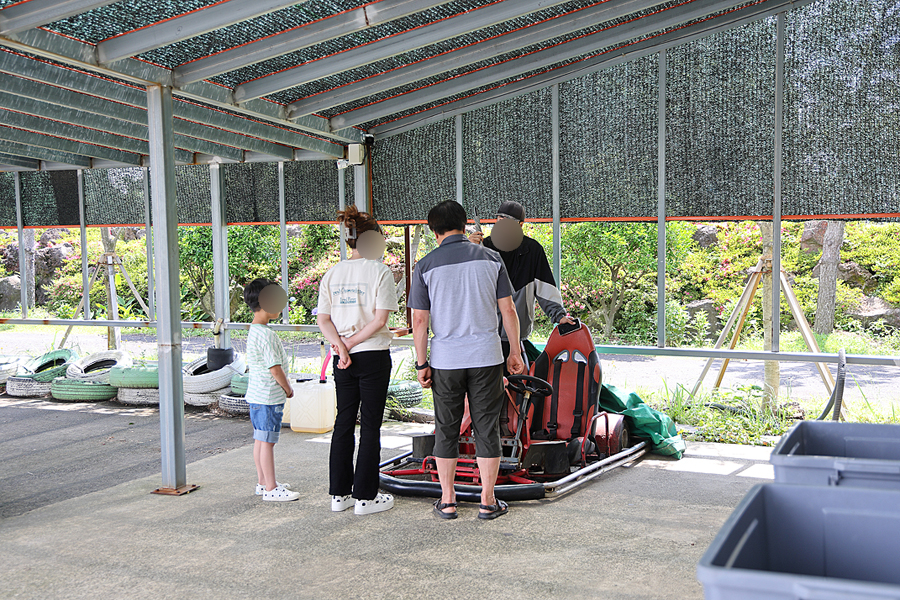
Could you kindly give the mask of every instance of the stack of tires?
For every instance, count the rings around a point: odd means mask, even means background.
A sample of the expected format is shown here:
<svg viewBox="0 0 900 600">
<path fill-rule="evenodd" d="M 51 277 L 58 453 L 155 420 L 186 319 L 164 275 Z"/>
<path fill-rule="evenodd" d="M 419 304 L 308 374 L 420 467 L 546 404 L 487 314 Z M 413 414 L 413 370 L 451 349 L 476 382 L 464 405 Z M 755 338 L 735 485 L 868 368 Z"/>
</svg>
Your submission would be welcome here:
<svg viewBox="0 0 900 600">
<path fill-rule="evenodd" d="M 129 368 L 132 364 L 132 357 L 127 353 L 120 350 L 111 350 L 95 353 L 70 363 L 67 368 L 64 377 L 56 377 L 51 384 L 51 395 L 55 400 L 74 402 L 94 402 L 114 399 L 117 395 L 117 388 L 110 384 L 110 373 L 113 368 Z"/>
<path fill-rule="evenodd" d="M 32 359 L 19 367 L 15 375 L 8 378 L 6 382 L 6 393 L 11 396 L 18 397 L 42 397 L 50 394 L 53 380 L 58 377 L 64 376 L 68 367 L 78 357 L 70 350 L 62 349 L 49 352 L 39 357 Z"/>
<path fill-rule="evenodd" d="M 227 414 L 236 415 L 249 415 L 249 405 L 245 398 L 249 381 L 249 375 L 244 373 L 235 373 L 230 382 L 229 390 L 220 396 L 218 402 L 218 408 Z"/>
<path fill-rule="evenodd" d="M 183 382 L 185 403 L 193 406 L 212 407 L 218 404 L 221 396 L 231 394 L 230 384 L 234 374 L 243 374 L 247 368 L 242 355 L 235 353 L 233 362 L 213 371 L 209 371 L 207 367 L 207 357 L 202 357 L 192 362 L 184 368 Z"/>
<path fill-rule="evenodd" d="M 146 406 L 159 404 L 159 380 L 157 367 L 138 366 L 129 368 L 115 367 L 110 371 L 110 384 L 117 389 L 117 400 L 122 404 L 130 406 Z"/>
</svg>

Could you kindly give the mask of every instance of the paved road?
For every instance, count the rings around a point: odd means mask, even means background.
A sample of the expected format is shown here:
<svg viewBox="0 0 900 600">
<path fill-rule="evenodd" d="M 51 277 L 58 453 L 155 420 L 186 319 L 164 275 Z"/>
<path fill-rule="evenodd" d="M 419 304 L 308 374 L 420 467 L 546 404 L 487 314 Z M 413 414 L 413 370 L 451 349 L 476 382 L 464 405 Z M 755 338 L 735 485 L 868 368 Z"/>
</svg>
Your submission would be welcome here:
<svg viewBox="0 0 900 600">
<path fill-rule="evenodd" d="M 45 400 L 18 399 L 0 395 L 0 498 L 0 519 L 22 514 L 40 507 L 114 486 L 127 481 L 161 473 L 159 413 L 156 408 L 127 407 L 114 402 L 88 403 L 62 403 Z M 248 419 L 219 417 L 200 409 L 187 406 L 185 422 L 186 460 L 191 462 L 252 443 L 252 432 Z"/>
</svg>

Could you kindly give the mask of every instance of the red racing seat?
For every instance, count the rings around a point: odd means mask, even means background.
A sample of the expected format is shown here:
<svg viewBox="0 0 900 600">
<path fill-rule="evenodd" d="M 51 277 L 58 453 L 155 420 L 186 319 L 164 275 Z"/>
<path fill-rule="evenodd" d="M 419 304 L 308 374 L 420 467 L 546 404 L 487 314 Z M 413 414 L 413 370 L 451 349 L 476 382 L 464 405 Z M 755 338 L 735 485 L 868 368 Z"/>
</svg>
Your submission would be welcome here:
<svg viewBox="0 0 900 600">
<path fill-rule="evenodd" d="M 550 383 L 553 389 L 553 395 L 543 398 L 534 397 L 533 413 L 529 421 L 530 439 L 537 441 L 570 440 L 588 435 L 587 428 L 594 415 L 598 412 L 602 375 L 600 363 L 589 329 L 577 320 L 575 325 L 561 325 L 554 329 L 543 351 L 532 365 L 531 374 Z"/>
</svg>

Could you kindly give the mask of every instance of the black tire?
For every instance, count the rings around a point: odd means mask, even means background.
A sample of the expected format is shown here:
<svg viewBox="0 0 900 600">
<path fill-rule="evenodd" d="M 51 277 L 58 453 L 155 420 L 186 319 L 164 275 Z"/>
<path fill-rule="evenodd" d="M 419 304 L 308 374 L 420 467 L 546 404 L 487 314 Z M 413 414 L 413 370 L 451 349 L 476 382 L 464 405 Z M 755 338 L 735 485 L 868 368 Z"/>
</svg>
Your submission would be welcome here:
<svg viewBox="0 0 900 600">
<path fill-rule="evenodd" d="M 110 385 L 120 388 L 159 388 L 159 382 L 158 369 L 155 367 L 132 367 L 128 368 L 120 367 L 114 367 L 109 371 Z"/>
<path fill-rule="evenodd" d="M 63 349 L 49 352 L 26 363 L 19 371 L 17 377 L 31 379 L 36 382 L 50 384 L 55 378 L 64 376 L 70 363 L 78 358 L 71 350 Z"/>
<path fill-rule="evenodd" d="M 218 404 L 218 408 L 227 413 L 233 415 L 249 415 L 250 409 L 249 405 L 242 396 L 235 396 L 224 394 L 219 397 Z"/>
<path fill-rule="evenodd" d="M 249 382 L 249 374 L 236 374 L 232 377 L 230 385 L 231 395 L 242 397 L 246 395 Z"/>
<path fill-rule="evenodd" d="M 392 381 L 388 389 L 387 396 L 387 406 L 394 408 L 398 407 L 405 408 L 410 408 L 416 406 L 421 403 L 423 395 L 422 387 L 418 382 L 406 381 Z"/>
<path fill-rule="evenodd" d="M 74 402 L 95 402 L 111 400 L 117 396 L 117 389 L 109 384 L 100 382 L 63 378 L 61 377 L 54 380 L 51 384 L 51 395 L 55 400 Z"/>
</svg>

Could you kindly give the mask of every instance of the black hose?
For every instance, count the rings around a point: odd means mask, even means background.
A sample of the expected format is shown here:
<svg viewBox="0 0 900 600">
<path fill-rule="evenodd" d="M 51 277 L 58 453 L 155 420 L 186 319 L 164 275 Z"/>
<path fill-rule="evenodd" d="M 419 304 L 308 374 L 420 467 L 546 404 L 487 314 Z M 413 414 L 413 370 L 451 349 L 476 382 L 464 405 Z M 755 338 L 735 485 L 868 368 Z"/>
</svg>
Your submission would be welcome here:
<svg viewBox="0 0 900 600">
<path fill-rule="evenodd" d="M 845 377 L 846 365 L 845 349 L 840 349 L 838 355 L 838 364 L 835 385 L 828 403 L 820 415 L 816 420 L 820 421 L 824 420 L 832 411 L 832 406 L 834 409 L 832 420 L 839 421 Z"/>
<path fill-rule="evenodd" d="M 380 473 L 380 488 L 397 495 L 439 498 L 441 497 L 441 488 L 439 482 L 403 479 Z M 494 489 L 496 498 L 507 501 L 518 501 L 540 499 L 545 497 L 545 487 L 539 483 L 521 484 L 497 485 Z M 455 487 L 457 500 L 465 502 L 480 502 L 481 486 L 456 484 Z"/>
</svg>

